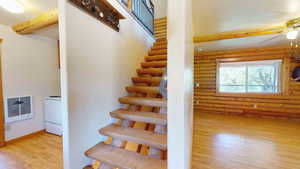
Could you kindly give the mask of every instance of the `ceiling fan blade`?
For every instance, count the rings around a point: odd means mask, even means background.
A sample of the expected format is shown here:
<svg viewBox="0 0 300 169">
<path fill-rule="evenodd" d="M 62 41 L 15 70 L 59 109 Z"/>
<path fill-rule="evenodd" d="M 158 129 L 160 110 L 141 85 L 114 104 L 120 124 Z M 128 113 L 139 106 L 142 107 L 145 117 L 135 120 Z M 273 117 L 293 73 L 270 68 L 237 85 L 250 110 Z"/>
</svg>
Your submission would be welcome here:
<svg viewBox="0 0 300 169">
<path fill-rule="evenodd" d="M 282 36 L 282 34 L 278 34 L 278 35 L 272 37 L 268 39 L 264 40 L 261 42 L 260 43 L 260 44 L 264 44 L 269 43 L 269 42 L 278 38 Z"/>
</svg>

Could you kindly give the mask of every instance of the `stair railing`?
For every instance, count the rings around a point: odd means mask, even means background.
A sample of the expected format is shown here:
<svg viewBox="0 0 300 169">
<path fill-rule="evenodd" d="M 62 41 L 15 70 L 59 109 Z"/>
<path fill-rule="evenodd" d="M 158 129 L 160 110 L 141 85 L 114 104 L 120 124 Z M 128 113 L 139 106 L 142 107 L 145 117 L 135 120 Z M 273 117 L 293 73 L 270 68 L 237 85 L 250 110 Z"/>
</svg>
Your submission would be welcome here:
<svg viewBox="0 0 300 169">
<path fill-rule="evenodd" d="M 160 84 L 159 88 L 160 92 L 163 97 L 163 98 L 167 98 L 167 79 L 168 81 L 167 76 L 167 69 L 165 69 L 165 71 L 160 82 Z"/>
<path fill-rule="evenodd" d="M 151 0 L 132 0 L 132 12 L 137 18 L 147 29 L 148 30 L 153 34 L 154 34 L 154 5 Z"/>
</svg>

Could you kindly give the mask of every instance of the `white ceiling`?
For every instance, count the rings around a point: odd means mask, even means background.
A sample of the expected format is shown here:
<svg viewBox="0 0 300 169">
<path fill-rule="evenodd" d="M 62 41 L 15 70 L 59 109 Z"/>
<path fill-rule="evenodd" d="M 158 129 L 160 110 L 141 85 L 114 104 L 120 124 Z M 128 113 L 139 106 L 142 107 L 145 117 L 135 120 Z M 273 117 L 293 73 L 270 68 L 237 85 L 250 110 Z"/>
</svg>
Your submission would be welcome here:
<svg viewBox="0 0 300 169">
<path fill-rule="evenodd" d="M 214 34 L 222 32 L 256 28 L 273 26 L 276 25 L 281 25 L 290 19 L 300 17 L 300 0 L 193 0 L 193 20 L 195 36 Z M 284 35 L 272 41 L 268 41 L 266 44 L 261 42 L 265 40 L 274 36 L 275 35 L 270 35 L 264 36 L 227 40 L 212 42 L 197 44 L 196 46 L 202 47 L 205 50 L 233 49 L 238 48 L 256 47 L 267 46 L 287 45 L 288 41 L 284 37 Z"/>
<path fill-rule="evenodd" d="M 193 0 L 193 20 L 195 36 L 214 34 L 222 32 L 246 29 L 265 27 L 282 24 L 288 20 L 296 17 L 300 17 L 300 0 Z M 19 0 L 24 6 L 26 11 L 22 14 L 11 14 L 0 7 L 0 24 L 2 24 L 10 26 L 32 18 L 52 9 L 57 7 L 57 0 Z M 284 35 L 274 40 L 263 43 L 262 42 L 269 38 L 271 38 L 275 35 L 267 35 L 269 36 L 264 36 L 227 40 L 219 41 L 197 44 L 196 46 L 203 48 L 205 50 L 211 50 L 228 49 L 267 46 L 272 46 L 288 44 L 288 42 L 284 37 Z M 38 32 L 36 33 L 41 35 L 56 39 L 58 39 L 58 28 L 57 25 Z"/>
<path fill-rule="evenodd" d="M 57 8 L 57 0 L 18 0 L 25 8 L 25 13 L 19 14 L 13 14 L 8 12 L 2 8 L 0 6 L 0 24 L 11 26 L 22 22 L 35 17 L 54 8 Z M 58 39 L 58 27 L 57 25 L 50 28 L 51 29 L 46 29 L 38 32 L 37 34 L 44 36 L 50 37 L 51 38 Z"/>
</svg>

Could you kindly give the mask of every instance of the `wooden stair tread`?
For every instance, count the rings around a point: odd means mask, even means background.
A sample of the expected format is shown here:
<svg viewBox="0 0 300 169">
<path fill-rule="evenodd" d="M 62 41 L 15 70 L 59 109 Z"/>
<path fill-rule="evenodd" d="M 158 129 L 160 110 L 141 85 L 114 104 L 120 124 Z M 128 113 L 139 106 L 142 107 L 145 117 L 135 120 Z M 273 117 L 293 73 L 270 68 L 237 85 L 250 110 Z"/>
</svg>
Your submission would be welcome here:
<svg viewBox="0 0 300 169">
<path fill-rule="evenodd" d="M 141 64 L 143 68 L 147 68 L 152 67 L 156 68 L 165 67 L 167 66 L 167 61 L 165 60 L 161 61 L 158 61 L 144 62 Z"/>
<path fill-rule="evenodd" d="M 126 87 L 127 92 L 133 93 L 132 92 L 142 93 L 155 94 L 159 94 L 160 92 L 158 87 L 141 86 L 140 86 L 129 86 L 131 87 Z"/>
<path fill-rule="evenodd" d="M 134 83 L 143 83 L 152 84 L 156 84 L 158 85 L 160 83 L 161 79 L 160 77 L 133 77 L 132 80 Z"/>
<path fill-rule="evenodd" d="M 152 61 L 167 60 L 167 55 L 154 55 L 152 56 L 145 56 L 145 60 L 148 62 Z"/>
<path fill-rule="evenodd" d="M 155 29 L 155 33 L 157 34 L 162 33 L 166 33 L 167 31 L 167 29 Z"/>
<path fill-rule="evenodd" d="M 146 74 L 155 75 L 153 76 L 158 76 L 163 74 L 165 70 L 164 68 L 145 68 L 143 69 L 137 69 L 137 73 L 142 75 Z"/>
<path fill-rule="evenodd" d="M 166 38 L 167 32 L 158 32 L 154 34 L 157 36 L 165 36 Z"/>
<path fill-rule="evenodd" d="M 152 50 L 165 49 L 167 49 L 167 44 L 163 44 L 161 45 L 155 45 L 150 49 Z"/>
<path fill-rule="evenodd" d="M 119 110 L 114 111 L 109 114 L 114 118 L 123 119 L 140 122 L 144 122 L 147 123 L 156 124 L 167 125 L 167 116 L 166 114 L 162 114 L 158 113 L 148 112 L 132 111 L 123 109 L 119 109 Z"/>
<path fill-rule="evenodd" d="M 167 41 L 162 41 L 158 42 L 155 42 L 154 45 L 167 45 L 168 44 Z M 162 39 L 166 39 L 164 38 L 159 38 Z"/>
<path fill-rule="evenodd" d="M 100 129 L 99 131 L 102 135 L 111 136 L 111 137 L 126 141 L 129 141 L 148 146 L 157 148 L 163 150 L 167 150 L 167 136 L 166 134 L 162 134 L 154 133 L 153 131 L 149 131 L 135 128 L 127 127 L 123 127 L 119 125 L 113 124 L 112 124 Z"/>
<path fill-rule="evenodd" d="M 159 27 L 155 27 L 154 31 L 157 32 L 163 31 L 167 32 L 167 27 L 165 26 L 161 26 Z"/>
<path fill-rule="evenodd" d="M 166 21 L 167 21 L 167 17 L 161 17 L 163 18 L 159 18 L 155 19 L 155 22 Z"/>
<path fill-rule="evenodd" d="M 125 97 L 119 98 L 119 102 L 123 104 L 127 104 L 138 105 L 144 106 L 159 107 L 167 107 L 167 101 L 165 99 L 159 98 L 142 97 L 134 97 L 129 96 Z"/>
<path fill-rule="evenodd" d="M 133 152 L 108 145 L 105 145 L 104 143 L 100 143 L 90 149 L 85 153 L 87 157 L 106 163 L 116 168 L 123 169 L 167 169 L 167 161 L 151 158 L 147 156 L 144 156 L 135 152 Z"/>
<path fill-rule="evenodd" d="M 157 50 L 152 50 L 147 53 L 151 56 L 154 55 L 160 55 L 167 54 L 167 49 L 159 49 Z"/>
</svg>

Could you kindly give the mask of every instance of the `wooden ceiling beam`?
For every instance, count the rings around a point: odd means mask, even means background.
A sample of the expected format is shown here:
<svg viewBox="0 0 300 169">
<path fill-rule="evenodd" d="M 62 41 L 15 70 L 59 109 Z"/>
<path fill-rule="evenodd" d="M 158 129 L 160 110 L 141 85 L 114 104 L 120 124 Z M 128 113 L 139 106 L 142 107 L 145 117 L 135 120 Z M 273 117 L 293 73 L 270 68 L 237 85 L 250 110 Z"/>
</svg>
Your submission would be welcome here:
<svg viewBox="0 0 300 169">
<path fill-rule="evenodd" d="M 285 26 L 276 26 L 274 27 L 264 28 L 245 30 L 233 31 L 229 32 L 225 32 L 217 34 L 209 35 L 194 37 L 194 43 L 198 43 L 214 41 L 229 39 L 233 39 L 249 37 L 254 36 L 260 36 L 273 34 L 277 34 L 287 32 L 286 29 L 288 28 Z"/>
<path fill-rule="evenodd" d="M 54 9 L 41 15 L 37 17 L 21 23 L 16 25 L 12 26 L 12 29 L 16 32 L 20 34 L 30 34 L 36 31 L 44 28 L 58 23 L 58 9 Z"/>
</svg>

